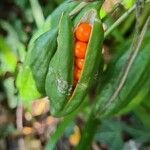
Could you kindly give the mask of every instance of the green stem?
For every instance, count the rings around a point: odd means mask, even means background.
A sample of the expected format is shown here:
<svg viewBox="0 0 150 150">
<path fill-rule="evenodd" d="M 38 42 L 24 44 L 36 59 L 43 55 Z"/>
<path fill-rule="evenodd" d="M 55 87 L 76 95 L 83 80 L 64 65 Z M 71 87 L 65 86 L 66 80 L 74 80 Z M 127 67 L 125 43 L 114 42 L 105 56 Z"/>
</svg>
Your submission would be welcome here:
<svg viewBox="0 0 150 150">
<path fill-rule="evenodd" d="M 105 35 L 104 33 L 104 38 L 105 38 L 116 28 L 130 15 L 136 8 L 136 4 L 134 5 L 120 17 L 111 27 L 110 25 L 110 28 L 106 30 Z M 150 1 L 150 0 L 147 0 L 146 3 L 149 3 Z"/>
<path fill-rule="evenodd" d="M 118 24 L 119 26 L 129 15 L 130 14 L 135 10 L 136 6 L 135 4 L 134 6 L 133 6 L 119 18 L 108 30 L 107 29 L 104 35 L 105 39 L 117 26 L 118 28 Z"/>
<path fill-rule="evenodd" d="M 40 5 L 38 1 L 39 0 L 30 0 L 31 8 L 34 19 L 37 26 L 39 28 L 43 25 L 45 20 L 44 17 L 41 6 Z"/>
<path fill-rule="evenodd" d="M 63 121 L 59 124 L 55 132 L 50 138 L 45 147 L 44 150 L 54 150 L 57 142 L 61 137 L 63 134 L 65 130 L 69 125 L 75 118 L 80 111 L 87 106 L 87 99 L 83 100 L 85 101 L 80 105 L 80 107 L 70 114 L 68 116 L 64 117 Z"/>
<path fill-rule="evenodd" d="M 76 7 L 74 7 L 76 8 L 72 10 L 69 15 L 71 17 L 78 13 L 80 10 L 81 12 L 81 9 L 85 7 L 88 3 L 86 2 L 82 2 Z"/>
<path fill-rule="evenodd" d="M 100 125 L 100 121 L 99 119 L 95 117 L 93 113 L 91 113 L 88 120 L 82 133 L 81 139 L 78 146 L 74 149 L 78 150 L 82 150 L 86 149 L 84 150 L 89 150 L 93 139 L 98 126 Z"/>
<path fill-rule="evenodd" d="M 64 118 L 64 119 L 59 125 L 55 132 L 50 139 L 46 145 L 45 150 L 54 150 L 55 147 L 57 142 L 63 134 L 65 129 L 66 129 L 66 128 L 71 122 L 75 117 L 77 115 L 73 113 L 73 114 L 70 115 Z"/>
</svg>

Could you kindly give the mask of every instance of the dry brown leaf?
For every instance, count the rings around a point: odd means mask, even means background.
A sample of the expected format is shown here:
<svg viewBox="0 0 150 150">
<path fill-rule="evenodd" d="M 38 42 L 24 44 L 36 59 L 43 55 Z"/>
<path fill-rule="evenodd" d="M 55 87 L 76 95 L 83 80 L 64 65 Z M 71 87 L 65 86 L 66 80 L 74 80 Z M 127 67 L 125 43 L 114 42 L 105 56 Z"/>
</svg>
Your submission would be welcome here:
<svg viewBox="0 0 150 150">
<path fill-rule="evenodd" d="M 119 0 L 105 0 L 104 4 L 102 5 L 102 9 L 106 11 L 108 14 L 112 9 L 112 7 L 113 9 L 115 5 L 121 1 Z"/>
<path fill-rule="evenodd" d="M 32 105 L 32 114 L 33 116 L 37 116 L 47 113 L 49 110 L 49 102 L 48 97 L 44 97 L 46 98 L 39 99 L 33 102 Z"/>
</svg>

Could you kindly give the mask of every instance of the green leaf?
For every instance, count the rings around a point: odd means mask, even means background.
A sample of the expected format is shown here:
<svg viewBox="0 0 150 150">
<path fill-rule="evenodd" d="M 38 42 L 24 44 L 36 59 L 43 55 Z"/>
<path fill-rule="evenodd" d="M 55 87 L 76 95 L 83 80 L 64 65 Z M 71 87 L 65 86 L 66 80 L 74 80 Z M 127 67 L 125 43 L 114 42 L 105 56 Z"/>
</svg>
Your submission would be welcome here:
<svg viewBox="0 0 150 150">
<path fill-rule="evenodd" d="M 136 0 L 123 0 L 122 3 L 125 8 L 128 9 L 130 8 L 135 4 Z"/>
<path fill-rule="evenodd" d="M 147 122 L 148 122 L 149 118 L 148 120 L 149 116 L 150 116 L 149 114 L 146 114 L 147 117 L 145 118 L 145 112 L 140 108 L 141 109 L 137 109 L 135 113 L 135 110 L 134 113 L 130 115 L 130 122 L 129 124 L 121 123 L 122 125 L 123 131 L 125 131 L 130 136 L 137 142 L 142 144 L 143 143 L 148 142 L 150 138 L 150 131 L 149 133 L 150 128 L 147 128 L 147 126 L 145 126 L 145 123 L 143 121 L 144 118 L 145 120 L 148 119 Z M 140 115 L 140 118 L 139 115 L 138 116 L 139 113 Z M 137 113 L 138 111 L 138 113 L 137 115 Z"/>
<path fill-rule="evenodd" d="M 148 129 L 150 129 L 150 119 L 149 121 L 150 114 L 149 109 L 147 110 L 148 109 L 143 106 L 140 106 L 134 110 L 135 115 L 140 119 L 144 126 Z M 149 100 L 148 98 L 147 100 Z"/>
<path fill-rule="evenodd" d="M 17 59 L 16 55 L 14 54 L 12 50 L 6 42 L 4 38 L 0 36 L 0 56 L 1 62 L 0 73 L 1 75 L 7 73 L 5 72 L 10 72 L 14 73 L 16 67 Z"/>
<path fill-rule="evenodd" d="M 131 48 L 116 61 L 116 63 L 112 64 L 107 71 L 105 75 L 105 79 L 106 79 L 103 85 L 104 86 L 100 86 L 97 92 L 97 101 L 95 105 L 94 112 L 95 110 L 95 115 L 99 115 L 102 117 L 110 116 L 115 114 L 123 108 L 126 107 L 133 97 L 128 98 L 136 88 L 136 91 L 140 90 L 135 87 L 139 87 L 139 83 L 142 77 L 149 74 L 150 69 L 147 69 L 150 63 L 149 47 L 148 43 L 142 45 L 143 40 L 147 30 L 149 24 L 150 18 L 148 18 L 142 31 L 140 35 L 141 36 L 135 36 L 135 38 L 133 41 Z M 141 66 L 140 68 L 139 70 L 139 66 Z M 149 33 L 148 36 L 150 36 Z"/>
<path fill-rule="evenodd" d="M 19 96 L 21 100 L 22 100 L 25 107 L 28 108 L 32 102 L 34 100 L 41 97 L 41 95 L 37 90 L 34 79 L 33 78 L 32 72 L 30 68 L 28 67 L 30 66 L 25 66 L 24 68 L 21 66 L 20 66 L 18 75 L 16 79 L 16 85 L 19 91 Z"/>
<path fill-rule="evenodd" d="M 96 134 L 95 135 L 95 140 L 98 141 L 99 141 L 107 145 L 108 145 L 108 149 L 111 150 L 117 150 L 122 149 L 123 145 L 122 132 L 122 127 L 120 123 L 118 121 L 114 120 L 104 120 L 98 130 Z"/>
<path fill-rule="evenodd" d="M 16 26 L 17 29 L 14 28 L 10 23 L 3 20 L 1 20 L 0 24 L 2 28 L 6 31 L 7 31 L 7 35 L 5 39 L 5 41 L 11 48 L 12 54 L 13 52 L 15 56 L 16 54 L 17 59 L 21 59 L 19 60 L 24 61 L 25 56 L 26 52 L 25 49 L 25 45 L 21 42 L 22 38 L 21 39 L 22 35 L 25 39 L 26 37 L 26 35 L 22 33 L 24 32 L 20 29 L 21 27 Z M 17 31 L 18 30 L 20 31 Z"/>
<path fill-rule="evenodd" d="M 4 124 L 0 126 L 0 138 L 4 139 L 4 137 L 8 137 L 7 136 L 12 134 L 15 130 L 15 128 L 13 124 L 11 123 L 7 124 Z"/>
</svg>

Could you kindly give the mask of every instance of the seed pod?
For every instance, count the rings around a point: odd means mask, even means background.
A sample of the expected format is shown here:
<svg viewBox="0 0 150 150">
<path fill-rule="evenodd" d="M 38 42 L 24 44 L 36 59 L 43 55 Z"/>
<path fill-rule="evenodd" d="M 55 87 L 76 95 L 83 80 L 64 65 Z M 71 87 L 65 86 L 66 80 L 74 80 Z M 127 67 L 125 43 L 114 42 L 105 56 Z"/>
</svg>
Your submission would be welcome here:
<svg viewBox="0 0 150 150">
<path fill-rule="evenodd" d="M 72 24 L 71 20 L 69 16 L 65 14 L 63 14 L 61 19 L 60 19 L 58 36 L 57 39 L 57 50 L 54 56 L 50 62 L 49 67 L 48 73 L 46 78 L 46 82 L 45 86 L 46 92 L 50 99 L 51 100 L 52 110 L 59 110 L 64 106 L 67 101 L 69 95 L 72 89 L 73 79 L 73 61 L 74 63 L 73 57 L 74 53 L 73 52 L 73 39 Z"/>
<path fill-rule="evenodd" d="M 90 15 L 85 17 L 84 17 L 87 12 L 92 9 L 93 9 L 98 12 L 99 12 L 100 9 L 103 2 L 103 0 L 101 1 L 96 1 L 89 3 L 88 4 L 88 5 L 81 10 L 78 14 L 79 15 L 74 16 L 73 18 L 73 22 L 74 28 L 77 28 L 80 23 L 80 21 L 81 19 L 83 23 L 85 19 L 86 22 L 88 19 L 90 20 L 91 15 L 90 17 Z M 99 17 L 97 14 L 98 18 L 99 18 Z M 89 18 L 87 18 L 88 16 Z"/>
<path fill-rule="evenodd" d="M 93 2 L 88 4 L 87 6 L 83 8 L 77 16 L 73 18 L 73 22 L 75 30 L 77 29 L 75 28 L 78 28 L 79 23 L 80 25 L 80 21 L 81 19 L 84 24 L 84 20 L 90 20 L 90 15 L 89 18 L 84 17 L 85 14 L 90 10 L 94 8 L 94 10 L 98 12 L 99 14 L 99 11 L 103 3 L 103 0 L 101 1 L 93 1 Z M 92 84 L 89 89 L 88 92 L 89 90 L 89 94 L 92 99 L 94 98 L 95 94 L 95 89 L 96 89 L 99 78 L 99 76 L 101 76 L 103 68 L 103 61 L 100 62 L 102 63 L 96 63 L 98 64 L 94 67 L 96 68 L 94 74 L 93 72 L 94 76 L 93 79 Z M 101 50 L 100 48 L 100 52 L 101 54 Z M 100 60 L 102 60 L 101 58 Z M 99 16 L 98 17 L 99 19 Z"/>
<path fill-rule="evenodd" d="M 74 31 L 80 23 L 84 22 L 89 23 L 92 27 L 92 29 L 89 41 L 87 48 L 83 67 L 80 78 L 75 88 L 76 89 L 72 89 L 73 83 L 73 61 L 74 63 L 72 52 L 73 54 L 73 43 L 71 43 L 71 39 L 69 40 L 68 36 L 72 37 L 71 36 L 67 30 L 70 30 L 69 27 L 69 18 L 65 20 L 61 20 L 60 23 L 61 25 L 59 26 L 61 29 L 58 36 L 58 45 L 59 50 L 57 50 L 53 58 L 50 63 L 49 70 L 46 79 L 46 92 L 51 102 L 50 104 L 51 108 L 51 113 L 56 116 L 62 116 L 72 112 L 73 111 L 81 104 L 87 93 L 94 79 L 95 73 L 95 71 L 99 65 L 101 61 L 101 54 L 100 49 L 102 48 L 102 44 L 104 35 L 102 27 L 102 23 L 98 17 L 98 12 L 94 8 L 90 8 L 90 9 L 86 11 L 78 22 L 76 28 L 75 26 Z M 61 68 L 65 68 L 66 72 Z M 68 22 L 68 26 L 66 23 L 64 22 Z M 67 25 L 68 29 L 65 29 Z M 67 31 L 67 33 L 63 32 Z M 67 45 L 67 48 L 63 48 L 66 47 Z M 61 38 L 59 38 L 60 35 Z"/>
<path fill-rule="evenodd" d="M 34 80 L 35 78 L 37 88 L 40 93 L 44 96 L 45 96 L 45 80 L 48 69 L 48 66 L 51 59 L 56 50 L 56 39 L 58 30 L 57 26 L 58 27 L 59 22 L 62 12 L 66 10 L 66 12 L 64 13 L 68 14 L 71 12 L 71 8 L 73 8 L 82 3 L 76 2 L 67 1 L 55 10 L 50 17 L 49 17 L 47 22 L 50 22 L 49 26 L 48 23 L 45 23 L 47 27 L 45 28 L 50 28 L 48 32 L 43 34 L 39 38 L 34 44 L 36 46 L 33 46 L 31 54 L 30 66 L 33 74 Z M 82 7 L 78 9 L 82 9 Z M 69 8 L 66 7 L 70 6 L 69 7 Z"/>
<path fill-rule="evenodd" d="M 67 13 L 71 13 L 69 12 L 73 11 L 78 8 L 78 12 L 79 11 L 86 5 L 82 5 L 82 8 L 81 6 L 81 2 L 77 1 L 73 1 L 67 0 L 69 1 L 66 1 L 57 8 L 56 9 L 47 19 L 42 28 L 37 31 L 33 36 L 29 43 L 27 55 L 24 63 L 20 68 L 16 81 L 16 85 L 19 91 L 20 98 L 27 103 L 27 101 L 30 101 L 41 97 L 45 95 L 45 92 L 44 81 L 46 77 L 46 73 L 49 63 L 50 60 L 54 52 L 54 48 L 55 46 L 58 29 L 58 25 L 62 12 L 64 11 Z M 39 82 L 40 83 L 42 84 L 40 86 Z M 45 68 L 40 68 L 43 67 Z M 51 44 L 52 41 L 52 45 Z M 51 49 L 52 46 L 52 50 Z"/>
</svg>

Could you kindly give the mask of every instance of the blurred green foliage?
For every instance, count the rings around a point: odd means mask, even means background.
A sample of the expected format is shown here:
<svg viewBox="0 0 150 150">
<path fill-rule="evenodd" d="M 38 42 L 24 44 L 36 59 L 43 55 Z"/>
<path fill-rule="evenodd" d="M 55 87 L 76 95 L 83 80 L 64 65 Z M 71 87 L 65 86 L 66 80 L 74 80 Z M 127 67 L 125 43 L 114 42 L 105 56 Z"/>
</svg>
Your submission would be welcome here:
<svg viewBox="0 0 150 150">
<path fill-rule="evenodd" d="M 37 1 L 33 0 L 1 0 L 0 9 L 0 75 L 0 82 L 3 84 L 0 84 L 0 105 L 7 105 L 8 112 L 11 112 L 17 107 L 19 100 L 15 86 L 15 78 L 19 67 L 22 63 L 24 61 L 29 41 L 34 32 L 39 28 L 46 18 L 63 0 L 55 0 L 51 1 L 45 0 L 39 0 L 38 4 Z M 124 120 L 122 116 L 116 120 L 113 118 L 106 120 L 102 121 L 102 126 L 100 126 L 95 136 L 94 141 L 106 144 L 112 150 L 123 149 L 130 139 L 140 144 L 140 148 L 144 148 L 149 141 L 150 137 L 150 118 L 150 95 L 132 110 L 126 112 L 127 118 Z M 117 52 L 118 53 L 127 48 L 128 43 L 130 42 L 133 36 L 134 27 L 135 23 L 135 15 L 132 13 L 119 27 L 114 30 L 111 34 L 105 41 L 105 45 L 107 45 L 112 56 Z M 47 149 L 50 149 L 50 145 L 52 141 L 52 147 L 54 147 L 63 134 L 64 132 L 66 137 L 71 133 L 73 126 L 76 124 L 75 119 L 76 114 L 72 114 L 64 119 L 58 127 L 56 131 L 50 140 L 47 145 Z M 5 124 L 0 125 L 0 137 L 4 137 L 11 133 L 15 130 L 15 125 L 9 122 Z M 115 13 L 107 14 L 100 12 L 103 18 L 103 22 L 109 27 L 116 21 L 116 17 Z M 121 3 L 124 7 L 119 10 L 119 15 L 117 18 L 120 16 L 129 8 L 136 2 L 134 1 L 126 0 Z M 150 3 L 145 8 L 142 17 L 141 28 L 150 13 Z M 82 110 L 80 114 L 82 114 L 84 119 L 87 120 L 91 107 L 86 104 Z M 125 135 L 127 135 L 127 139 L 123 139 Z M 150 50 L 150 44 L 149 47 Z"/>
</svg>

